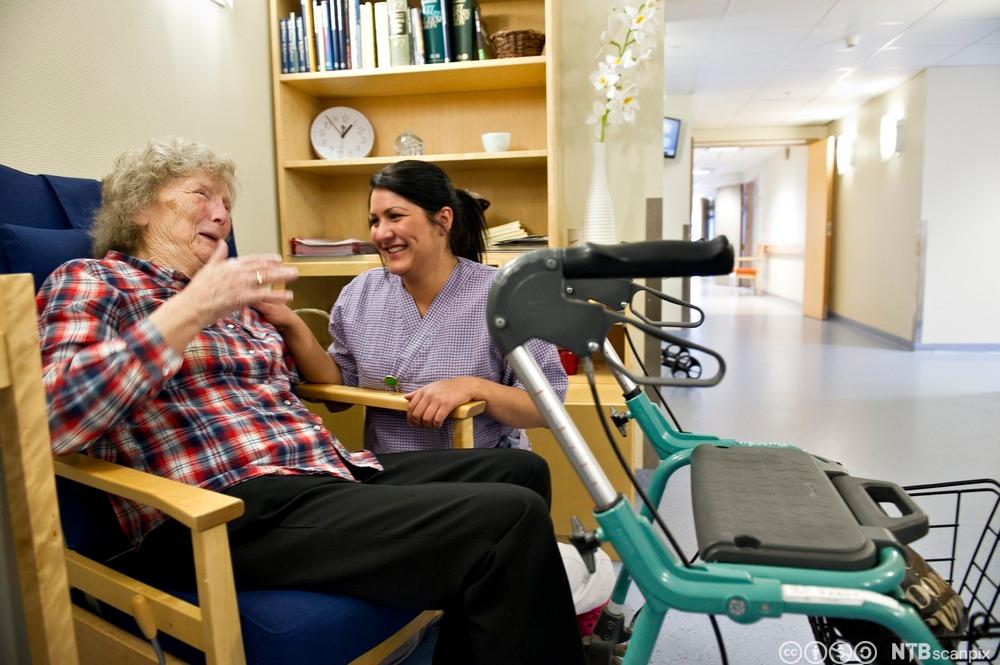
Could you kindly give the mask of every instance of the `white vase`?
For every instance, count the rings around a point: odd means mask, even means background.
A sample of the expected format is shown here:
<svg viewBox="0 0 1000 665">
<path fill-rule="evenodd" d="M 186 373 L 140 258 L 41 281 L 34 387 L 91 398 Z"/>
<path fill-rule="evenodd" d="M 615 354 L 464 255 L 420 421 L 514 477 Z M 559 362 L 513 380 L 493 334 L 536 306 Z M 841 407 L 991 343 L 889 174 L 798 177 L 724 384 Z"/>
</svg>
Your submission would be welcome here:
<svg viewBox="0 0 1000 665">
<path fill-rule="evenodd" d="M 605 143 L 597 142 L 592 145 L 592 173 L 585 207 L 582 234 L 582 241 L 604 244 L 612 244 L 617 242 L 617 235 L 611 198 L 607 178 L 605 155 Z"/>
</svg>

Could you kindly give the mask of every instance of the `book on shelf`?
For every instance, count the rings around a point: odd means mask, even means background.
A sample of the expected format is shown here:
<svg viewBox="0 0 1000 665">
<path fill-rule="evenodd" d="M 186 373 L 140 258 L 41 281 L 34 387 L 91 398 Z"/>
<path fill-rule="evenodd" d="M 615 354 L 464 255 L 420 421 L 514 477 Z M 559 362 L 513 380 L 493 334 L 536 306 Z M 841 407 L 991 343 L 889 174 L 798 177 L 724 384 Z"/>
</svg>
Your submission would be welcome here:
<svg viewBox="0 0 1000 665">
<path fill-rule="evenodd" d="M 474 5 L 473 15 L 474 19 L 476 60 L 486 60 L 495 58 L 495 53 L 488 37 L 488 33 L 486 24 L 482 17 L 478 1 Z"/>
<path fill-rule="evenodd" d="M 290 66 L 291 60 L 288 39 L 288 20 L 282 17 L 279 21 L 279 34 L 281 58 L 281 73 L 284 74 L 290 73 Z"/>
<path fill-rule="evenodd" d="M 473 14 L 474 0 L 451 0 L 452 6 L 452 22 L 451 26 L 453 61 L 469 61 L 475 59 L 474 18 Z"/>
<path fill-rule="evenodd" d="M 488 251 L 526 251 L 548 247 L 548 237 L 544 235 L 528 235 L 524 237 L 498 241 L 488 246 Z"/>
<path fill-rule="evenodd" d="M 424 48 L 426 62 L 430 64 L 446 63 L 445 55 L 444 28 L 440 0 L 421 0 L 421 13 L 424 35 Z"/>
<path fill-rule="evenodd" d="M 307 65 L 306 71 L 312 72 L 317 71 L 317 66 L 315 42 L 315 34 L 313 10 L 313 3 L 309 0 L 301 0 L 301 6 L 303 17 L 303 41 L 305 49 L 305 61 Z"/>
<path fill-rule="evenodd" d="M 374 3 L 374 16 L 375 42 L 377 54 L 377 68 L 387 68 L 391 66 L 389 54 L 390 50 L 389 41 L 388 9 L 386 0 L 379 0 Z"/>
<path fill-rule="evenodd" d="M 416 65 L 426 64 L 424 48 L 424 35 L 421 10 L 412 6 L 409 10 L 409 33 L 411 38 L 412 52 L 412 63 Z"/>
<path fill-rule="evenodd" d="M 291 256 L 296 257 L 325 257 L 348 256 L 370 254 L 376 254 L 377 251 L 373 243 L 356 239 L 335 240 L 322 238 L 303 238 L 293 237 L 290 242 L 291 246 Z"/>
<path fill-rule="evenodd" d="M 442 29 L 444 62 L 454 62 L 454 48 L 452 40 L 452 25 L 451 4 L 452 0 L 439 0 L 441 18 L 442 22 Z"/>
<path fill-rule="evenodd" d="M 527 237 L 529 234 L 523 227 L 519 221 L 515 220 L 510 222 L 490 227 L 487 228 L 486 239 L 488 245 L 492 245 L 500 241 L 516 239 Z"/>
<path fill-rule="evenodd" d="M 377 53 L 375 41 L 375 35 L 373 5 L 372 1 L 366 1 L 360 4 L 360 28 L 361 66 L 366 69 L 374 69 L 377 65 Z"/>
<path fill-rule="evenodd" d="M 298 64 L 297 72 L 309 72 L 309 64 L 306 55 L 306 46 L 304 20 L 302 16 L 295 16 L 296 32 L 296 40 Z"/>
<path fill-rule="evenodd" d="M 412 64 L 412 49 L 410 37 L 408 30 L 408 11 L 407 0 L 387 0 L 389 53 L 390 65 L 394 67 Z"/>
<path fill-rule="evenodd" d="M 346 0 L 348 13 L 348 36 L 347 40 L 349 56 L 349 67 L 353 69 L 359 69 L 363 67 L 362 57 L 361 36 L 361 5 L 360 0 Z"/>
<path fill-rule="evenodd" d="M 328 59 L 328 50 L 330 45 L 328 34 L 328 25 L 326 12 L 327 2 L 324 0 L 321 2 L 312 2 L 314 21 L 314 36 L 316 47 L 316 51 L 318 71 L 324 71 L 330 68 L 330 63 Z"/>
</svg>

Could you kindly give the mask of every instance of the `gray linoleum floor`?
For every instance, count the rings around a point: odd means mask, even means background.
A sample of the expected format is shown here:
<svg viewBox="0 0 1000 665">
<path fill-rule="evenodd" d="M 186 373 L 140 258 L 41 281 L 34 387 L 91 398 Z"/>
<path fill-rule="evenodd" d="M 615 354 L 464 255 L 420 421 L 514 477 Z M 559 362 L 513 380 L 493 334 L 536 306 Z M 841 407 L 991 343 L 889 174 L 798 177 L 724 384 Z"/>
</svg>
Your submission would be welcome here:
<svg viewBox="0 0 1000 665">
<path fill-rule="evenodd" d="M 721 385 L 706 389 L 669 388 L 663 392 L 684 429 L 745 440 L 789 442 L 844 464 L 854 476 L 888 479 L 903 484 L 1000 476 L 1000 352 L 906 351 L 837 320 L 822 322 L 802 317 L 798 304 L 740 289 L 735 296 L 729 288 L 710 284 L 694 284 L 695 301 L 707 311 L 706 324 L 692 332 L 691 338 L 722 353 L 729 368 Z M 804 617 L 788 616 L 744 627 L 723 618 L 719 621 L 732 665 L 777 665 L 779 646 L 788 639 L 806 645 L 812 638 Z M 651 663 L 709 665 L 721 662 L 707 617 L 675 613 L 668 615 Z M 681 542 L 692 552 L 695 548 L 690 515 L 690 491 L 686 475 L 679 473 L 664 497 L 661 511 Z M 430 663 L 430 645 L 424 645 L 406 665 Z M 633 590 L 627 605 L 636 608 L 642 601 Z"/>
</svg>

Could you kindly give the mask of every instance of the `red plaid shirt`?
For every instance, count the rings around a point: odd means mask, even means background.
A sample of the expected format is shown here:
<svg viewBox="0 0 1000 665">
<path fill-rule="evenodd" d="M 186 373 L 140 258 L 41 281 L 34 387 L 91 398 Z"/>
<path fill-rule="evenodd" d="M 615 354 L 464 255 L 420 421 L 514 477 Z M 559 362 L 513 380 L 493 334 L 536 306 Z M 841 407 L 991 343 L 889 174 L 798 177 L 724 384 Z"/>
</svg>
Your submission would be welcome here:
<svg viewBox="0 0 1000 665">
<path fill-rule="evenodd" d="M 189 282 L 183 273 L 112 251 L 102 260 L 74 260 L 55 270 L 37 295 L 44 374 L 53 451 L 57 454 L 86 450 L 92 456 L 215 491 L 256 476 L 272 474 L 327 474 L 353 481 L 350 466 L 381 468 L 371 452 L 348 453 L 291 391 L 299 376 L 278 332 L 254 310 L 245 307 L 203 329 L 188 345 L 182 357 L 169 347 L 148 316 Z M 115 497 L 111 498 L 124 531 L 135 544 L 166 517 L 154 509 Z"/>
</svg>

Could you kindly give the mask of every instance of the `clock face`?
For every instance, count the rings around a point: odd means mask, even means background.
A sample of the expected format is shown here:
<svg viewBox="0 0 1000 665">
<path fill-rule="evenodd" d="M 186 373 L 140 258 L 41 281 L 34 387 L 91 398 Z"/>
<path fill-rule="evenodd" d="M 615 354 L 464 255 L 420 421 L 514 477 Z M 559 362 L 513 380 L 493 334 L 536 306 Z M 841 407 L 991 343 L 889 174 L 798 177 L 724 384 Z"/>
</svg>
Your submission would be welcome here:
<svg viewBox="0 0 1000 665">
<path fill-rule="evenodd" d="M 357 110 L 347 107 L 332 107 L 321 112 L 313 121 L 310 134 L 312 145 L 316 153 L 324 159 L 365 158 L 372 150 L 374 139 L 374 131 L 368 119 Z"/>
</svg>

